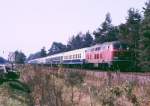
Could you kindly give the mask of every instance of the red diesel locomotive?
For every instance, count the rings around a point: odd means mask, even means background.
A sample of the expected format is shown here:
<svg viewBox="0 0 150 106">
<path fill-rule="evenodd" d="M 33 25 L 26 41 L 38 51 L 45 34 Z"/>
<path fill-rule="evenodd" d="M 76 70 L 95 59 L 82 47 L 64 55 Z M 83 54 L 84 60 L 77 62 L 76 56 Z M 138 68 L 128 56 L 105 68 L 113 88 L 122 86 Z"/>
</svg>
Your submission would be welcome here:
<svg viewBox="0 0 150 106">
<path fill-rule="evenodd" d="M 119 67 L 121 66 L 122 67 L 130 63 L 131 59 L 130 58 L 130 53 L 131 53 L 128 46 L 124 43 L 122 43 L 118 41 L 113 41 L 115 42 L 108 42 L 101 44 L 99 44 L 92 46 L 86 50 L 86 58 L 85 56 L 86 63 L 88 63 L 94 65 L 94 67 L 102 67 L 104 65 L 110 67 L 112 66 Z"/>
</svg>

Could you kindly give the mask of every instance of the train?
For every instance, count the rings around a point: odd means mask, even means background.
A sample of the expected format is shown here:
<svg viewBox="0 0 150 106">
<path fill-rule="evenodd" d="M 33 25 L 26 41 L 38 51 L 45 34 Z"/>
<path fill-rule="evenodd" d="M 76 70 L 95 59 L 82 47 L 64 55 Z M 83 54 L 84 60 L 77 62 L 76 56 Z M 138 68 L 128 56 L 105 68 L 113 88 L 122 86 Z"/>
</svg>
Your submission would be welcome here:
<svg viewBox="0 0 150 106">
<path fill-rule="evenodd" d="M 71 67 L 76 67 L 93 68 L 101 68 L 110 67 L 108 68 L 124 67 L 129 66 L 131 62 L 131 52 L 128 45 L 125 43 L 118 41 L 113 41 L 111 42 L 106 42 L 101 44 L 97 44 L 89 47 L 73 50 L 56 54 L 48 56 L 41 58 L 34 59 L 27 62 L 29 64 L 45 64 L 53 66 L 57 66 L 59 65 Z"/>
</svg>

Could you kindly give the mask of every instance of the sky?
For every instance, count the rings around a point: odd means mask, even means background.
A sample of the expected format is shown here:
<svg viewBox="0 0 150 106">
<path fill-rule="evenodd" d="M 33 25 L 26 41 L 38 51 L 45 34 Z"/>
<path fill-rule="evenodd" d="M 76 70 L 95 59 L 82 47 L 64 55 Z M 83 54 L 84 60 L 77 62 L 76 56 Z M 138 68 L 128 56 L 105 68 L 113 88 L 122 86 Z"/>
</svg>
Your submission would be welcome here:
<svg viewBox="0 0 150 106">
<path fill-rule="evenodd" d="M 48 50 L 54 41 L 59 42 L 66 44 L 69 39 L 73 35 L 75 35 L 80 32 L 84 33 L 89 30 L 91 32 L 98 28 L 104 20 L 106 13 L 110 12 L 112 19 L 112 24 L 117 25 L 124 23 L 127 16 L 127 12 L 129 8 L 135 8 L 141 10 L 147 0 L 0 0 L 0 56 L 7 58 L 9 52 L 14 52 L 12 51 L 18 50 L 24 52 L 27 56 L 32 53 L 39 51 L 44 45 Z"/>
</svg>

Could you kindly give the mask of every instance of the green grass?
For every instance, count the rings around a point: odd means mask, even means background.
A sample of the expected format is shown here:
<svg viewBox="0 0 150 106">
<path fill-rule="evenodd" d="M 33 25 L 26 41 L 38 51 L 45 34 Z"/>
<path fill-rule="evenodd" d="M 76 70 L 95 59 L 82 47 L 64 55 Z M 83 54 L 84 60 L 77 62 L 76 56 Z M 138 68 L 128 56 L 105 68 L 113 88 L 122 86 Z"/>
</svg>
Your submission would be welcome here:
<svg viewBox="0 0 150 106">
<path fill-rule="evenodd" d="M 23 86 L 22 83 L 16 81 L 12 82 L 14 81 L 7 81 L 9 82 L 4 82 L 4 83 L 0 85 L 0 106 L 29 106 L 29 93 L 25 91 Z"/>
</svg>

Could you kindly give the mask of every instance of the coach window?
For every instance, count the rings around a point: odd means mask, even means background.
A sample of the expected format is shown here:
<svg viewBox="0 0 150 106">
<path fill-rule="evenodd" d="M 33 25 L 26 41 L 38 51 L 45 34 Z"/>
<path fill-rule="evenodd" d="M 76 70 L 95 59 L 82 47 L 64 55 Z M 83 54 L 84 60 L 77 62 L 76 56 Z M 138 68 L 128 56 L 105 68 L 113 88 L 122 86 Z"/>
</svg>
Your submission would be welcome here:
<svg viewBox="0 0 150 106">
<path fill-rule="evenodd" d="M 81 58 L 81 54 L 79 54 L 79 58 Z"/>
<path fill-rule="evenodd" d="M 76 60 L 78 57 L 77 53 L 75 56 Z"/>
<path fill-rule="evenodd" d="M 77 54 L 77 58 L 79 58 L 79 54 Z"/>
</svg>

